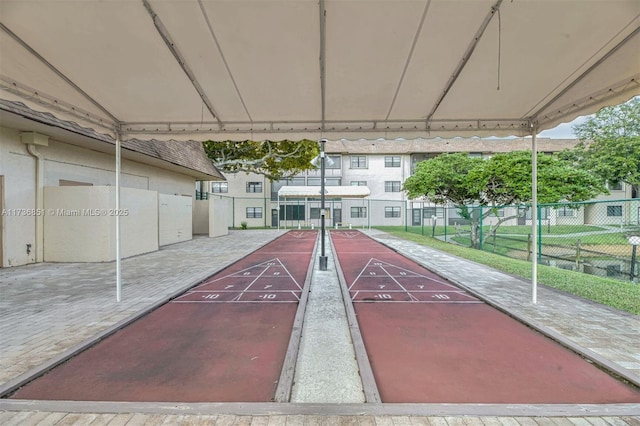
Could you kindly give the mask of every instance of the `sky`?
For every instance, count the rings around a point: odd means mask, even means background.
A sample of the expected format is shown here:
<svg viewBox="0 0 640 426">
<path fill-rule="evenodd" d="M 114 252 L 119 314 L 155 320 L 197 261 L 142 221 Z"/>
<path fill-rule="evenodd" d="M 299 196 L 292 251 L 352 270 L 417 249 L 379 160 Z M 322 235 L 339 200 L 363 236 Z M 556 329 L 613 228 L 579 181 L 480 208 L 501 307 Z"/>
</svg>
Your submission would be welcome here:
<svg viewBox="0 0 640 426">
<path fill-rule="evenodd" d="M 546 130 L 538 134 L 538 137 L 543 137 L 555 139 L 572 139 L 577 138 L 573 131 L 572 126 L 583 123 L 589 116 L 580 116 L 573 121 L 569 123 L 564 123 L 552 129 Z"/>
</svg>

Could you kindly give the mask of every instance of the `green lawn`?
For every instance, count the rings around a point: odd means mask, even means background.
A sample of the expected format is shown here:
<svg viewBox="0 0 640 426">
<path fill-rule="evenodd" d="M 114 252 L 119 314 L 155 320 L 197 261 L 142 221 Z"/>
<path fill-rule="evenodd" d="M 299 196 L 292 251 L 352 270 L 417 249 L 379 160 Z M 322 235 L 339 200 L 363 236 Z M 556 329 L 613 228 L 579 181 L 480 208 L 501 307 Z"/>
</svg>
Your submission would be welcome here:
<svg viewBox="0 0 640 426">
<path fill-rule="evenodd" d="M 560 225 L 552 228 L 551 234 L 547 233 L 547 228 L 544 229 L 541 236 L 543 245 L 558 246 L 565 246 L 569 248 L 575 248 L 579 240 L 582 246 L 589 245 L 619 245 L 628 248 L 628 239 L 622 232 L 610 233 L 603 233 L 588 235 L 578 235 L 562 237 L 564 235 L 586 232 L 603 231 L 603 228 L 592 226 Z M 530 227 L 518 226 L 504 226 L 499 228 L 496 236 L 485 239 L 489 231 L 489 227 L 483 227 L 484 250 L 490 251 L 500 254 L 507 255 L 510 250 L 525 251 L 527 250 Z M 458 244 L 465 246 L 471 245 L 468 227 L 460 227 L 461 233 L 457 235 L 454 227 L 448 227 L 447 237 Z M 409 227 L 407 232 L 422 235 L 422 227 Z M 436 227 L 435 236 L 445 236 L 444 227 Z M 424 227 L 424 236 L 432 236 L 432 229 Z M 404 227 L 391 227 L 397 230 L 404 230 Z"/>
<path fill-rule="evenodd" d="M 624 311 L 640 315 L 640 285 L 551 267 L 538 265 L 538 279 L 539 283 Z M 527 279 L 531 279 L 532 266 L 530 262 L 514 259 L 499 255 L 444 242 L 436 239 L 404 231 L 404 227 L 376 227 L 379 229 L 401 238 L 440 250 L 463 258 L 487 265 L 499 270 Z"/>
<path fill-rule="evenodd" d="M 541 235 L 563 235 L 602 231 L 606 229 L 598 226 L 582 225 L 556 225 L 549 227 L 545 224 L 541 228 Z M 497 234 L 510 234 L 527 235 L 531 233 L 531 226 L 517 225 L 510 226 L 502 225 L 497 230 Z M 425 224 L 425 226 L 411 226 L 407 228 L 408 232 L 427 235 L 431 235 L 433 230 L 432 226 Z M 445 235 L 445 230 L 447 235 L 452 235 L 456 233 L 456 226 L 452 225 L 446 226 L 439 225 L 435 227 L 435 235 Z M 463 232 L 469 232 L 471 225 L 461 225 L 457 228 Z M 489 233 L 492 228 L 486 224 L 483 228 L 483 233 Z M 405 227 L 397 227 L 403 229 Z"/>
</svg>

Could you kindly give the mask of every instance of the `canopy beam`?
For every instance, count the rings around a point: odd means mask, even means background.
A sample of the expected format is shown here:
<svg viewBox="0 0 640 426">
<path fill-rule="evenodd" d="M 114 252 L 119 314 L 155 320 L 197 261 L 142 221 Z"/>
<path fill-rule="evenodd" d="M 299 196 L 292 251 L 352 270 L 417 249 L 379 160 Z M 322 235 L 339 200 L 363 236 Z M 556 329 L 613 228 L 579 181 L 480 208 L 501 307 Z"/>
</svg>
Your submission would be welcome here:
<svg viewBox="0 0 640 426">
<path fill-rule="evenodd" d="M 214 122 L 135 122 L 123 123 L 128 135 L 173 135 L 188 136 L 200 140 L 207 136 L 224 138 L 239 134 L 275 135 L 298 134 L 306 134 L 306 138 L 322 133 L 338 139 L 346 135 L 357 137 L 378 137 L 377 135 L 387 134 L 392 135 L 397 133 L 399 137 L 432 137 L 429 132 L 452 133 L 452 136 L 479 135 L 492 131 L 494 136 L 525 136 L 530 134 L 529 121 L 518 118 L 508 119 L 494 119 L 434 120 L 426 124 L 423 118 L 410 119 L 378 120 L 373 121 L 365 120 L 283 121 L 227 121 L 223 129 L 216 130 Z"/>
<path fill-rule="evenodd" d="M 223 52 L 208 15 L 202 2 L 202 0 L 198 0 L 198 4 L 204 19 L 207 25 L 208 30 L 217 49 L 219 53 L 226 70 L 242 105 L 250 121 L 253 120 L 243 97 L 240 91 L 236 81 Z"/>
<path fill-rule="evenodd" d="M 450 77 L 444 89 L 428 115 L 426 121 L 430 122 L 433 116 L 462 72 L 472 55 L 476 47 L 480 41 L 486 29 L 500 7 L 503 0 L 498 0 L 491 8 L 473 38 L 462 57 L 458 65 Z"/>
<path fill-rule="evenodd" d="M 405 64 L 393 97 L 387 113 L 386 118 L 388 120 L 390 116 L 397 99 L 399 93 L 401 88 L 415 50 L 416 45 L 419 39 L 420 34 L 423 28 L 424 24 L 429 8 L 431 4 L 431 0 L 428 0 L 425 5 L 419 24 L 413 39 L 411 47 L 406 59 Z"/>
<path fill-rule="evenodd" d="M 194 74 L 187 63 L 186 60 L 177 47 L 166 28 L 159 17 L 152 8 L 148 0 L 142 0 L 145 8 L 151 17 L 155 27 L 168 48 L 192 84 L 194 88 L 211 114 L 216 120 L 219 128 L 223 128 L 223 124 L 217 114 L 211 102 Z"/>
<path fill-rule="evenodd" d="M 546 110 L 576 85 L 587 77 L 587 76 L 601 65 L 606 62 L 608 58 L 612 56 L 616 52 L 636 36 L 640 33 L 640 26 L 639 26 L 593 64 L 584 71 L 581 75 L 574 79 L 550 100 L 535 112 L 529 115 L 536 117 Z"/>
<path fill-rule="evenodd" d="M 12 38 L 33 56 L 50 70 L 63 80 L 86 99 L 106 115 L 115 123 L 119 122 L 118 118 L 116 117 L 69 78 L 28 44 L 2 23 L 0 21 L 0 29 L 1 29 Z"/>
</svg>

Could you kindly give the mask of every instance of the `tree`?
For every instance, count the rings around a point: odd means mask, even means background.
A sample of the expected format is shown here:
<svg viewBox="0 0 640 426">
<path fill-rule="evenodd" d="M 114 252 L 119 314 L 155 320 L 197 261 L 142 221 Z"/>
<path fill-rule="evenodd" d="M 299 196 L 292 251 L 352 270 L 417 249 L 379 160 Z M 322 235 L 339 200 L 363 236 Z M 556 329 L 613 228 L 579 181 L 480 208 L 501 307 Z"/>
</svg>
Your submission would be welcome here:
<svg viewBox="0 0 640 426">
<path fill-rule="evenodd" d="M 443 205 L 449 203 L 459 206 L 471 204 L 480 198 L 480 192 L 473 188 L 468 181 L 468 174 L 473 169 L 479 167 L 483 164 L 483 159 L 471 157 L 466 153 L 454 153 L 452 154 L 443 154 L 433 159 L 423 161 L 417 164 L 413 175 L 405 180 L 403 187 L 410 199 L 421 197 L 436 204 Z"/>
<path fill-rule="evenodd" d="M 514 152 L 497 154 L 486 160 L 471 158 L 465 153 L 443 154 L 433 159 L 418 163 L 415 173 L 405 181 L 403 188 L 411 199 L 420 197 L 437 204 L 453 204 L 462 217 L 470 221 L 472 247 L 480 246 L 479 233 L 480 220 L 494 213 L 497 218 L 498 207 L 508 205 L 517 205 L 532 202 L 532 157 L 530 151 L 516 151 Z M 538 199 L 540 203 L 554 203 L 563 200 L 571 202 L 584 201 L 606 191 L 600 180 L 586 171 L 574 167 L 568 162 L 553 156 L 538 154 Z M 518 216 L 500 217 L 485 238 L 489 237 L 504 222 Z M 480 216 L 478 206 L 486 207 Z"/>
<path fill-rule="evenodd" d="M 635 188 L 635 194 L 640 194 L 640 97 L 635 97 L 624 104 L 603 108 L 594 115 L 581 124 L 574 126 L 574 131 L 581 141 L 573 151 L 562 153 L 565 157 L 574 159 L 578 166 L 591 171 L 602 179 L 609 182 L 624 182 Z"/>
<path fill-rule="evenodd" d="M 241 172 L 261 174 L 275 181 L 295 175 L 307 170 L 315 168 L 311 163 L 312 159 L 318 155 L 319 150 L 318 143 L 310 140 L 295 141 L 267 141 L 261 142 L 251 141 L 233 142 L 229 141 L 217 142 L 209 140 L 202 143 L 206 153 L 216 167 L 224 173 L 236 173 Z"/>
</svg>

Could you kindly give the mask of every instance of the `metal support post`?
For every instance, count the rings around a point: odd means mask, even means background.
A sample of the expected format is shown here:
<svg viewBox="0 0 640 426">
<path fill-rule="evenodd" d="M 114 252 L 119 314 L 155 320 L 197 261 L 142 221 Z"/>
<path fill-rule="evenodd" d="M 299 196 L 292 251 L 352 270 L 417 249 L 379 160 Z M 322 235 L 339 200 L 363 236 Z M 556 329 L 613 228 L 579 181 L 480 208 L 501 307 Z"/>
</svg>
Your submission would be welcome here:
<svg viewBox="0 0 640 426">
<path fill-rule="evenodd" d="M 327 266 L 328 260 L 325 251 L 325 215 L 326 217 L 325 208 L 325 147 L 326 139 L 322 139 L 319 141 L 320 145 L 321 175 L 321 254 L 319 260 L 319 269 L 323 271 L 327 271 Z"/>
</svg>

